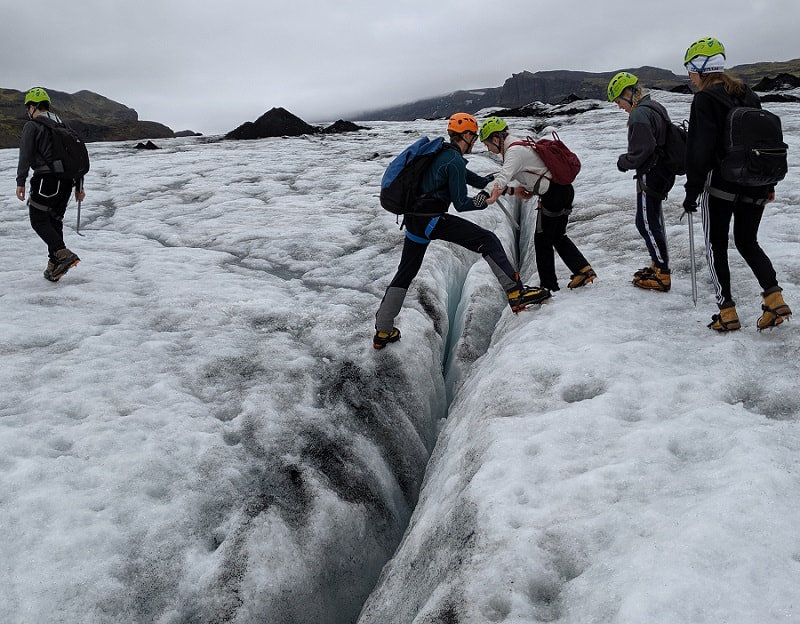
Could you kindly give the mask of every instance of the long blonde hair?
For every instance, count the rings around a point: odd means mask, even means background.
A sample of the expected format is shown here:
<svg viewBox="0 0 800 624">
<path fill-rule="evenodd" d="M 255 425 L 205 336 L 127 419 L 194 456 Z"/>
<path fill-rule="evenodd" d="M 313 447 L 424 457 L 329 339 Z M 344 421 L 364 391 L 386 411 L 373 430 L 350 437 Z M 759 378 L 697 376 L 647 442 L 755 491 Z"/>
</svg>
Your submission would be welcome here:
<svg viewBox="0 0 800 624">
<path fill-rule="evenodd" d="M 638 84 L 636 84 L 633 92 L 631 96 L 631 105 L 632 109 L 636 107 L 641 99 L 649 92 Z"/>
<path fill-rule="evenodd" d="M 716 72 L 712 73 L 700 74 L 700 91 L 716 84 L 722 83 L 726 92 L 732 96 L 740 96 L 744 95 L 746 88 L 742 80 L 724 72 Z"/>
</svg>

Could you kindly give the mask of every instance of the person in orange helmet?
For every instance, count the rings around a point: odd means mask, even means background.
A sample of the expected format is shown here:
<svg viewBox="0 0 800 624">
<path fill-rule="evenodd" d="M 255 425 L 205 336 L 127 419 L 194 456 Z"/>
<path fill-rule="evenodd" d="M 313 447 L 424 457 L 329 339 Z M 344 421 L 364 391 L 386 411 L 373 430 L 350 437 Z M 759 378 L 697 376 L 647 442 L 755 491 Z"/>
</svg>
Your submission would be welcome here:
<svg viewBox="0 0 800 624">
<path fill-rule="evenodd" d="M 373 347 L 378 350 L 400 339 L 400 330 L 393 324 L 402 307 L 408 288 L 421 267 L 428 246 L 432 240 L 444 240 L 481 254 L 487 262 L 506 293 L 510 307 L 515 312 L 551 297 L 548 290 L 524 286 L 510 261 L 498 237 L 492 232 L 470 221 L 448 213 L 451 202 L 458 212 L 486 209 L 488 193 L 482 192 L 471 198 L 467 192 L 467 185 L 482 189 L 492 182 L 490 178 L 482 177 L 469 170 L 464 155 L 470 153 L 478 138 L 478 123 L 472 115 L 465 113 L 456 113 L 449 118 L 447 129 L 449 139 L 422 176 L 419 192 L 434 199 L 427 204 L 434 206 L 434 215 L 404 214 L 405 238 L 400 263 L 396 273 L 385 293 L 377 312 Z"/>
</svg>

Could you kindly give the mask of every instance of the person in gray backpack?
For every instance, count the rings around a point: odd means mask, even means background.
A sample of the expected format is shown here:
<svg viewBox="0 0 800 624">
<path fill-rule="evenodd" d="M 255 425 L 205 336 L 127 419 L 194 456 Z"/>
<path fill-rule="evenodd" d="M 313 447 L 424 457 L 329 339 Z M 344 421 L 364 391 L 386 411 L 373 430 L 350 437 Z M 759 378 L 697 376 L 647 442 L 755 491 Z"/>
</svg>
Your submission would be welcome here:
<svg viewBox="0 0 800 624">
<path fill-rule="evenodd" d="M 748 86 L 724 71 L 725 48 L 718 40 L 708 37 L 693 43 L 686 51 L 684 61 L 690 80 L 696 91 L 691 105 L 688 136 L 684 209 L 690 212 L 696 211 L 699 203 L 702 210 L 707 259 L 719 312 L 713 315 L 709 328 L 721 332 L 737 331 L 741 326 L 732 295 L 728 255 L 729 233 L 732 219 L 735 246 L 754 274 L 762 290 L 762 314 L 757 321 L 758 330 L 776 326 L 790 317 L 791 311 L 783 298 L 774 267 L 756 239 L 766 203 L 774 200 L 774 184 L 744 185 L 741 179 L 727 179 L 721 163 L 726 140 L 725 126 L 731 109 L 738 106 L 760 108 L 760 99 Z"/>
<path fill-rule="evenodd" d="M 638 231 L 644 240 L 651 259 L 650 265 L 635 272 L 632 281 L 633 285 L 643 289 L 667 292 L 671 287 L 671 274 L 666 233 L 663 217 L 662 202 L 674 184 L 675 176 L 668 168 L 659 154 L 659 147 L 665 145 L 670 122 L 667 112 L 661 104 L 653 100 L 640 84 L 636 76 L 628 72 L 619 72 L 610 81 L 607 90 L 607 98 L 629 114 L 628 125 L 628 148 L 626 153 L 619 156 L 616 167 L 623 172 L 635 170 L 637 185 L 637 206 L 635 222 Z"/>
<path fill-rule="evenodd" d="M 20 146 L 16 180 L 16 196 L 21 202 L 26 200 L 25 185 L 29 171 L 33 170 L 30 192 L 27 198 L 31 227 L 48 247 L 48 262 L 43 276 L 50 281 L 56 282 L 71 268 L 81 259 L 65 245 L 63 235 L 63 218 L 74 189 L 74 196 L 77 201 L 82 201 L 85 196 L 82 177 L 76 180 L 66 179 L 56 173 L 51 165 L 53 146 L 49 128 L 36 118 L 43 117 L 57 123 L 62 123 L 56 114 L 50 111 L 50 97 L 42 87 L 34 87 L 28 91 L 25 97 L 25 110 L 29 119 L 23 128 Z"/>
</svg>

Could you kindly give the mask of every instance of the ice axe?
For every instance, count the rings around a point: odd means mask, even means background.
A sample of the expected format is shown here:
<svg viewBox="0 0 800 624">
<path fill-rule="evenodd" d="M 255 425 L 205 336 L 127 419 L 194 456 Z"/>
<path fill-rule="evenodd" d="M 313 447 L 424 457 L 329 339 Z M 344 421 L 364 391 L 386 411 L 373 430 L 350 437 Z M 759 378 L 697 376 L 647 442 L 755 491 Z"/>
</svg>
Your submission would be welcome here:
<svg viewBox="0 0 800 624">
<path fill-rule="evenodd" d="M 692 296 L 695 308 L 697 304 L 697 286 L 696 269 L 694 244 L 693 221 L 693 211 L 687 211 L 688 218 L 689 240 L 690 266 L 691 272 Z"/>
<path fill-rule="evenodd" d="M 81 207 L 82 201 L 81 203 L 80 199 L 77 203 L 77 218 L 76 233 L 80 236 L 86 236 L 80 232 L 81 209 Z"/>
<path fill-rule="evenodd" d="M 518 222 L 514 218 L 503 202 L 499 198 L 495 201 L 506 215 L 516 230 L 520 230 L 520 226 Z"/>
</svg>

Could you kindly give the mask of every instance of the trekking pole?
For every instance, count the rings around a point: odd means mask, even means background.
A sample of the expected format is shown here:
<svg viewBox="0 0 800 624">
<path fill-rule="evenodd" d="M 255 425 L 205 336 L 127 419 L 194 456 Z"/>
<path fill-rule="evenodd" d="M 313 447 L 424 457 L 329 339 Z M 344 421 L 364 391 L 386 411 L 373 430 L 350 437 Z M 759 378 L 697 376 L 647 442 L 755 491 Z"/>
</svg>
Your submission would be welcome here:
<svg viewBox="0 0 800 624">
<path fill-rule="evenodd" d="M 520 230 L 520 225 L 514 218 L 502 201 L 499 198 L 495 201 L 506 215 L 516 230 Z"/>
<path fill-rule="evenodd" d="M 81 203 L 80 199 L 77 203 L 77 218 L 76 233 L 80 236 L 86 236 L 80 232 L 81 209 L 81 207 L 82 201 Z"/>
<path fill-rule="evenodd" d="M 695 308 L 697 304 L 697 285 L 696 272 L 695 255 L 694 244 L 693 221 L 693 214 L 690 210 L 688 213 L 689 241 L 690 263 L 691 272 L 692 296 Z"/>
<path fill-rule="evenodd" d="M 78 199 L 79 192 L 83 190 L 83 179 L 81 178 L 78 182 L 76 186 L 77 213 L 76 233 L 80 236 L 85 236 L 80 231 L 81 210 L 82 200 Z"/>
</svg>

